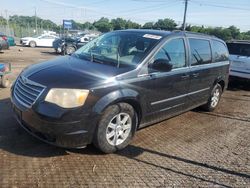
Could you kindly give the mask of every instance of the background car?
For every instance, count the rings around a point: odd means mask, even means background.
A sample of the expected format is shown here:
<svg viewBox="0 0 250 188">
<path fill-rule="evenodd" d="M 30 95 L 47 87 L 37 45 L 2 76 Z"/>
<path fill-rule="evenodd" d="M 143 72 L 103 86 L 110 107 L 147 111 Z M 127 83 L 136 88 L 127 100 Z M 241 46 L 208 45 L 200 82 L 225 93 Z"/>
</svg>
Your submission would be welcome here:
<svg viewBox="0 0 250 188">
<path fill-rule="evenodd" d="M 0 35 L 0 51 L 9 49 L 9 45 L 7 41 L 7 37 L 6 36 L 2 36 L 2 38 Z"/>
<path fill-rule="evenodd" d="M 40 35 L 42 36 L 27 37 L 21 38 L 20 43 L 21 44 L 24 46 L 37 47 L 37 46 L 42 47 L 52 47 L 53 45 L 53 41 L 58 38 L 56 35 Z"/>
<path fill-rule="evenodd" d="M 7 41 L 10 47 L 11 46 L 15 46 L 16 45 L 14 37 L 8 36 L 7 37 Z"/>
<path fill-rule="evenodd" d="M 78 49 L 84 45 L 89 42 L 90 39 L 84 38 L 84 39 L 82 42 L 80 38 L 76 37 L 62 37 L 58 39 L 56 39 L 53 43 L 53 47 L 57 53 L 69 55 L 73 53 Z"/>
<path fill-rule="evenodd" d="M 4 33 L 0 33 L 0 37 L 6 41 L 7 41 L 9 46 L 15 46 L 16 44 L 15 43 L 15 39 L 13 37 L 5 35 Z"/>
<path fill-rule="evenodd" d="M 238 77 L 236 78 L 250 79 L 250 41 L 231 41 L 227 43 L 227 45 L 229 50 L 230 56 L 229 56 L 231 64 L 230 67 L 230 76 L 231 78 Z"/>
</svg>

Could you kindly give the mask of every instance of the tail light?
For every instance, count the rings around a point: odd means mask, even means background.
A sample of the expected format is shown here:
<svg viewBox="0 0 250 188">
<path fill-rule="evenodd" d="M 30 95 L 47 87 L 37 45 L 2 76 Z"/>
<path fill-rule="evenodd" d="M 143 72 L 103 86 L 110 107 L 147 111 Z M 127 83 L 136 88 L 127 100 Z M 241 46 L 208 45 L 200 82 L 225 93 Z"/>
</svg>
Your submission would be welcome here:
<svg viewBox="0 0 250 188">
<path fill-rule="evenodd" d="M 6 42 L 7 40 L 7 36 L 2 36 L 2 40 L 3 38 Z"/>
</svg>

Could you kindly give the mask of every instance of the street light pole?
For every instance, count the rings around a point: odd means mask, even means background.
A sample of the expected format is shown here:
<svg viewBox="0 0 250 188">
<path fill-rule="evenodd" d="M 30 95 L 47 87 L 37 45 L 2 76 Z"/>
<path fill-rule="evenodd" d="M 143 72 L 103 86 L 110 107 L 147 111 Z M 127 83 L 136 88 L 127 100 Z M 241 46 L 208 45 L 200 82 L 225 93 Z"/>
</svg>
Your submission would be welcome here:
<svg viewBox="0 0 250 188">
<path fill-rule="evenodd" d="M 184 13 L 183 24 L 182 28 L 183 26 L 183 31 L 185 31 L 186 27 L 186 17 L 188 2 L 188 0 L 185 0 L 185 8 Z"/>
<path fill-rule="evenodd" d="M 36 33 L 37 35 L 37 19 L 36 6 L 35 8 L 35 21 Z"/>
</svg>

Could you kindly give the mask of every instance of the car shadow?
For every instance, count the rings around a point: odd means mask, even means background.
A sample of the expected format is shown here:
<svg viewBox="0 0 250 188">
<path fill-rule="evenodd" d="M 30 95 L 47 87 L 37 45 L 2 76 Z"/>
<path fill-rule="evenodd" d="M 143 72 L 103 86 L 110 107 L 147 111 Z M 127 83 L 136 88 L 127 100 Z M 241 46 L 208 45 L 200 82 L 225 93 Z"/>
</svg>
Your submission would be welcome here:
<svg viewBox="0 0 250 188">
<path fill-rule="evenodd" d="M 241 90 L 250 91 L 250 82 L 249 80 L 241 79 L 230 79 L 229 84 L 228 82 L 228 87 L 227 89 L 231 91 L 237 91 Z"/>
<path fill-rule="evenodd" d="M 17 155 L 28 157 L 32 157 L 47 158 L 57 156 L 69 155 L 73 153 L 81 154 L 82 156 L 87 155 L 105 155 L 95 148 L 94 146 L 90 145 L 84 149 L 65 149 L 49 145 L 42 142 L 34 138 L 23 130 L 18 124 L 13 116 L 10 99 L 9 98 L 0 100 L 0 150 L 1 150 Z M 163 164 L 156 163 L 158 162 L 141 156 L 149 154 L 164 159 L 182 163 L 196 167 L 201 168 L 208 170 L 212 170 L 216 173 L 223 173 L 226 175 L 230 175 L 242 178 L 250 179 L 250 175 L 214 165 L 185 158 L 162 152 L 152 149 L 147 148 L 140 146 L 136 146 L 132 144 L 121 151 L 111 154 L 114 158 L 117 154 L 117 156 L 124 157 L 135 162 L 147 165 L 158 168 L 165 171 L 180 175 L 197 180 L 209 183 L 218 186 L 231 187 L 215 180 L 212 180 L 200 174 L 195 174 L 186 172 L 177 168 L 169 167 Z"/>
<path fill-rule="evenodd" d="M 60 54 L 59 54 L 53 51 L 54 52 L 44 51 L 39 52 L 42 54 L 55 55 L 62 55 Z"/>
</svg>

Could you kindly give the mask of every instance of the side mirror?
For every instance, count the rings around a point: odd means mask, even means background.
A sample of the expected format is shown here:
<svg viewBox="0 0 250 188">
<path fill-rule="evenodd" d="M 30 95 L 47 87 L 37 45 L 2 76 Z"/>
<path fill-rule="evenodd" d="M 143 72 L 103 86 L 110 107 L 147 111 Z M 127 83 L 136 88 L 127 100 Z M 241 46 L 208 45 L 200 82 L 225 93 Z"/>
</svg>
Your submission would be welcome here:
<svg viewBox="0 0 250 188">
<path fill-rule="evenodd" d="M 151 67 L 152 69 L 160 72 L 168 72 L 172 70 L 173 65 L 171 64 L 170 64 L 169 60 L 165 59 L 158 59 L 154 61 Z"/>
</svg>

